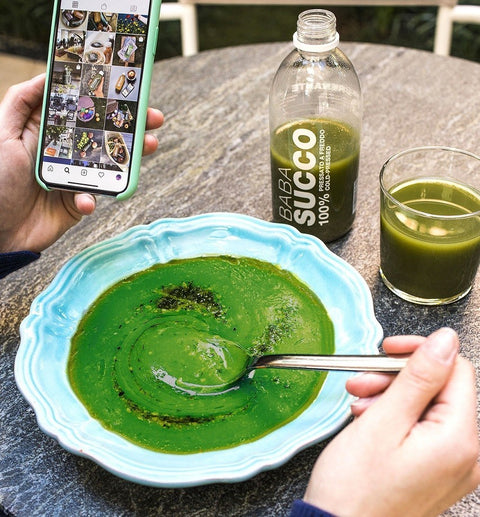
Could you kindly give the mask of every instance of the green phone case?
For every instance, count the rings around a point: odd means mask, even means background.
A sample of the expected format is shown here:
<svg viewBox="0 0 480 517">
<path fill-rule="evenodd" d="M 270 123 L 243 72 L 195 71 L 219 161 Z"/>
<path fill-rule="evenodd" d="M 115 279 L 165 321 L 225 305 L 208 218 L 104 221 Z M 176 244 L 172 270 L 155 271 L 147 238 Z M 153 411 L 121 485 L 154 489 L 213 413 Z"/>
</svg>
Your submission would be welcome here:
<svg viewBox="0 0 480 517">
<path fill-rule="evenodd" d="M 126 189 L 115 196 L 119 201 L 131 197 L 137 188 L 142 156 L 144 136 L 152 74 L 158 35 L 158 25 L 162 0 L 151 0 L 145 57 L 142 72 L 142 80 L 138 98 L 137 120 L 133 143 L 129 181 Z M 44 133 L 46 116 L 48 112 L 49 86 L 49 80 L 54 62 L 56 38 L 56 14 L 59 8 L 60 0 L 55 0 L 54 4 L 47 64 L 47 79 L 45 85 L 40 128 L 40 139 L 37 152 L 35 175 L 38 183 L 46 190 L 51 190 L 42 180 L 40 176 L 40 169 L 42 161 L 43 146 L 42 137 Z"/>
</svg>

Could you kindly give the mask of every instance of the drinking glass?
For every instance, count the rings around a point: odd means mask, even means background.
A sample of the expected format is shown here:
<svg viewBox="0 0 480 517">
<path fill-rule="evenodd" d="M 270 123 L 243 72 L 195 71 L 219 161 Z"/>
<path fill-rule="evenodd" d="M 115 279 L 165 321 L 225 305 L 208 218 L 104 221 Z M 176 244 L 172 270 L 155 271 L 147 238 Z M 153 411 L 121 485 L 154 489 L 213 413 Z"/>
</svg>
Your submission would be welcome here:
<svg viewBox="0 0 480 517">
<path fill-rule="evenodd" d="M 434 305 L 451 303 L 463 297 L 471 290 L 480 260 L 480 157 L 472 153 L 448 147 L 430 146 L 409 149 L 394 155 L 385 162 L 380 173 L 381 209 L 381 261 L 380 274 L 386 286 L 403 299 L 417 304 Z"/>
</svg>

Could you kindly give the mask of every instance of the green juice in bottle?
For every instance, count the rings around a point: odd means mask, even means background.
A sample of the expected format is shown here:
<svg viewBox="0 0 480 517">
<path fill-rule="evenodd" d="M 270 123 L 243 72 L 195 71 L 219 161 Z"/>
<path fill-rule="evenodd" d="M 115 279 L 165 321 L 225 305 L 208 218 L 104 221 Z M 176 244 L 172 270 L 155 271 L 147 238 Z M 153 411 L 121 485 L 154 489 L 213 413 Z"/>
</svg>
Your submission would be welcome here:
<svg viewBox="0 0 480 517">
<path fill-rule="evenodd" d="M 270 143 L 273 221 L 290 224 L 303 232 L 311 234 L 327 242 L 337 239 L 348 232 L 354 222 L 359 161 L 361 118 L 361 97 L 359 80 L 351 62 L 338 48 L 339 38 L 333 13 L 320 9 L 311 9 L 300 14 L 293 39 L 295 48 L 282 62 L 273 80 L 270 92 Z"/>
<path fill-rule="evenodd" d="M 307 119 L 285 124 L 273 131 L 271 140 L 272 203 L 275 222 L 286 222 L 300 230 L 314 235 L 325 241 L 330 241 L 343 235 L 351 228 L 355 214 L 355 205 L 359 158 L 359 137 L 355 130 L 344 123 L 325 119 Z"/>
</svg>

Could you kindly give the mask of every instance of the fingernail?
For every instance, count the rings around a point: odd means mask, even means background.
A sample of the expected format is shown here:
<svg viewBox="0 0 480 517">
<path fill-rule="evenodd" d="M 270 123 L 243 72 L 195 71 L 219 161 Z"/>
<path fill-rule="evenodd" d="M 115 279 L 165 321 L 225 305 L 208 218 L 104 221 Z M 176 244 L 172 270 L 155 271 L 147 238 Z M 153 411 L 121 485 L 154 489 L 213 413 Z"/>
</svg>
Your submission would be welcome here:
<svg viewBox="0 0 480 517">
<path fill-rule="evenodd" d="M 352 402 L 350 407 L 351 407 L 352 414 L 357 415 L 367 410 L 379 397 L 379 395 L 374 395 L 376 396 L 369 397 L 359 398 Z"/>
<path fill-rule="evenodd" d="M 358 398 L 354 400 L 350 405 L 352 413 L 355 413 L 359 411 L 357 410 L 362 410 L 365 406 L 364 399 L 360 399 Z"/>
<path fill-rule="evenodd" d="M 30 79 L 33 82 L 37 81 L 41 79 L 45 79 L 45 72 L 43 72 L 41 73 L 36 75 Z"/>
<path fill-rule="evenodd" d="M 427 339 L 424 345 L 432 356 L 433 356 L 440 361 L 446 363 L 450 363 L 456 355 L 458 350 L 458 338 L 456 332 L 450 328 L 441 328 L 430 335 Z"/>
</svg>

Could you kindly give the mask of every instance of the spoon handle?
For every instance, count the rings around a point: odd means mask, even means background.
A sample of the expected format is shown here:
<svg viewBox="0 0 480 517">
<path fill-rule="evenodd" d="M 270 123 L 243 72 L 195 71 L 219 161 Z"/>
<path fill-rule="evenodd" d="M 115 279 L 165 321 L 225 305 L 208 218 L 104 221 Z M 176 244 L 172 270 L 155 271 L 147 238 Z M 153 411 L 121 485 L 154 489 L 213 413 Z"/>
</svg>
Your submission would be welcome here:
<svg viewBox="0 0 480 517">
<path fill-rule="evenodd" d="M 381 355 L 302 355 L 292 354 L 294 355 L 266 355 L 258 358 L 251 367 L 256 368 L 276 368 L 299 369 L 308 369 L 328 371 L 347 371 L 370 372 L 393 373 L 399 372 L 407 363 L 408 358 L 399 358 Z"/>
</svg>

